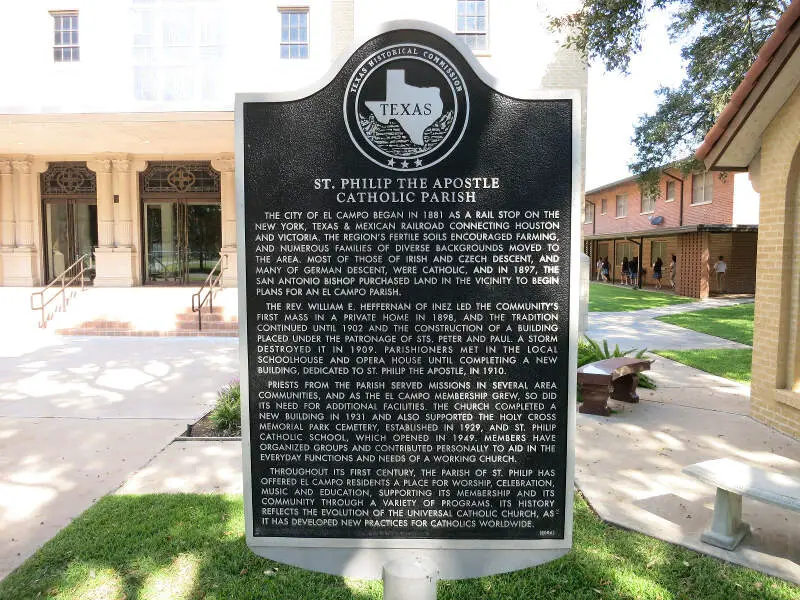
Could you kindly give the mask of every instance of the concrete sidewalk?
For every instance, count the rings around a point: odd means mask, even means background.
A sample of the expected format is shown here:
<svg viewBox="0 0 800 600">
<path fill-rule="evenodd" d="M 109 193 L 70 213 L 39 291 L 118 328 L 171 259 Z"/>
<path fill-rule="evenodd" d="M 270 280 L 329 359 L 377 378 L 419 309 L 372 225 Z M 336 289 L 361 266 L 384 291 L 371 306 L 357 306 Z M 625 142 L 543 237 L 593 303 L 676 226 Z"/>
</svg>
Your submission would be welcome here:
<svg viewBox="0 0 800 600">
<path fill-rule="evenodd" d="M 19 339 L 4 337 L 0 345 L 0 459 L 0 580 L 99 498 L 115 490 L 214 404 L 217 389 L 238 375 L 238 349 L 235 338 L 65 338 L 38 332 Z"/>
<path fill-rule="evenodd" d="M 642 348 L 672 350 L 720 348 L 748 348 L 749 346 L 687 329 L 655 320 L 657 317 L 748 303 L 752 303 L 752 299 L 733 299 L 715 298 L 698 302 L 679 304 L 659 308 L 628 312 L 615 312 L 589 313 L 589 324 L 586 336 L 599 342 L 605 339 L 612 348 L 616 344 L 622 349 Z"/>
</svg>

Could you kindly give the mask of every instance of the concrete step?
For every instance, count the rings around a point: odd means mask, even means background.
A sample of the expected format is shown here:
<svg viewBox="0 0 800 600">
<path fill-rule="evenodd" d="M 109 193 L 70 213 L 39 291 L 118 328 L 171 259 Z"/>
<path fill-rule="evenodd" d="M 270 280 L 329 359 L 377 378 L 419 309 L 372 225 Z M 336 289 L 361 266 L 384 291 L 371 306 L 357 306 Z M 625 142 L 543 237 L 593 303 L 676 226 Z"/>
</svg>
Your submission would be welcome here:
<svg viewBox="0 0 800 600">
<path fill-rule="evenodd" d="M 46 328 L 62 335 L 115 336 L 234 336 L 238 335 L 238 298 L 236 290 L 223 290 L 215 297 L 213 310 L 205 306 L 202 311 L 203 331 L 198 330 L 198 314 L 191 310 L 192 288 L 146 288 L 92 288 L 75 296 L 63 314 L 57 312 Z"/>
</svg>

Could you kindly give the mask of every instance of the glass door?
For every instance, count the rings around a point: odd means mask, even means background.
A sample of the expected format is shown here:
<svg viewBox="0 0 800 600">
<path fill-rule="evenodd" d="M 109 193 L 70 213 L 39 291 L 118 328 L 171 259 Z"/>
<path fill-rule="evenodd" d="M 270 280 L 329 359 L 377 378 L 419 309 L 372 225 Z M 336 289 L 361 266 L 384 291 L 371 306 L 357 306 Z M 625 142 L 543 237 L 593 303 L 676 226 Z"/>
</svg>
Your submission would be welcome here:
<svg viewBox="0 0 800 600">
<path fill-rule="evenodd" d="M 151 283 L 182 285 L 202 283 L 218 259 L 221 246 L 221 209 L 219 203 L 209 203 L 182 200 L 169 202 L 145 202 L 145 214 L 146 282 Z"/>
<path fill-rule="evenodd" d="M 189 283 L 202 283 L 220 258 L 221 240 L 221 206 L 217 203 L 186 203 L 185 208 L 186 276 Z"/>
<path fill-rule="evenodd" d="M 98 244 L 97 208 L 95 203 L 72 201 L 60 201 L 45 203 L 45 218 L 47 249 L 47 278 L 48 282 L 53 280 L 82 255 L 88 255 L 90 266 L 94 264 L 94 249 Z M 89 277 L 93 278 L 93 270 L 90 270 Z"/>
</svg>

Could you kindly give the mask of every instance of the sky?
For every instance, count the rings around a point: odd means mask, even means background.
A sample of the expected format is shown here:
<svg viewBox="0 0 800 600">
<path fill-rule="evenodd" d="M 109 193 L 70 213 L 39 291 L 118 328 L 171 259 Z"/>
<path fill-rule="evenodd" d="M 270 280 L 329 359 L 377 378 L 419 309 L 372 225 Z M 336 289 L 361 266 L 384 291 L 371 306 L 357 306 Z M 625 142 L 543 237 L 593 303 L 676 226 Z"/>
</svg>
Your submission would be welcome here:
<svg viewBox="0 0 800 600">
<path fill-rule="evenodd" d="M 655 90 L 662 85 L 670 87 L 677 86 L 683 78 L 684 70 L 678 44 L 670 44 L 667 32 L 668 18 L 659 11 L 648 16 L 648 25 L 642 45 L 642 52 L 632 59 L 627 76 L 616 73 L 606 73 L 601 63 L 590 64 L 587 109 L 587 142 L 586 189 L 590 190 L 632 175 L 626 166 L 634 158 L 634 148 L 631 141 L 639 115 L 652 113 L 658 104 Z"/>
</svg>

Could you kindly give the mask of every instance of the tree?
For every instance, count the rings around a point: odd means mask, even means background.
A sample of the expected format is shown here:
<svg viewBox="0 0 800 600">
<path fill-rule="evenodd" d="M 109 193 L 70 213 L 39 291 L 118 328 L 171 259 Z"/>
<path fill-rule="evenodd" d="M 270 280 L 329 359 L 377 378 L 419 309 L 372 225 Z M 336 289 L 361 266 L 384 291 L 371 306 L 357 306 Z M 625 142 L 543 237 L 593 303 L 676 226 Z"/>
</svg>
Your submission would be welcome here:
<svg viewBox="0 0 800 600">
<path fill-rule="evenodd" d="M 583 53 L 588 60 L 600 60 L 607 69 L 627 73 L 630 57 L 640 51 L 646 30 L 645 13 L 652 10 L 667 10 L 671 20 L 669 33 L 672 40 L 681 44 L 681 54 L 686 66 L 686 76 L 677 88 L 661 88 L 656 91 L 661 100 L 655 112 L 639 118 L 632 140 L 636 148 L 635 159 L 629 166 L 640 178 L 643 188 L 650 193 L 655 193 L 661 167 L 667 163 L 688 173 L 699 165 L 690 157 L 729 100 L 790 2 L 779 0 L 583 0 L 579 11 L 562 17 L 550 19 L 551 28 L 567 33 L 566 45 Z"/>
</svg>

